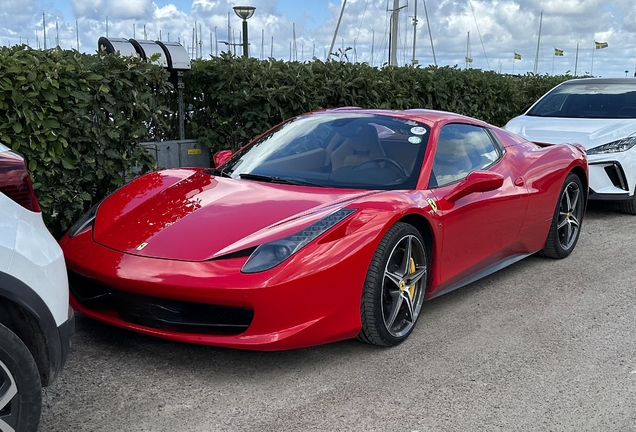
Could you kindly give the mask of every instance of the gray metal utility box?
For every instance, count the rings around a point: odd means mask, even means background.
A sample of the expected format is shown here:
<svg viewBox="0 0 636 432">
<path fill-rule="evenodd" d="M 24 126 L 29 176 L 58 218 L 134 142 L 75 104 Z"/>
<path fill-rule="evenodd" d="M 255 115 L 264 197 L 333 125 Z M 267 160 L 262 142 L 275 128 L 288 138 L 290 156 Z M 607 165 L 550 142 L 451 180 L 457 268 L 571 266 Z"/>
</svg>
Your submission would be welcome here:
<svg viewBox="0 0 636 432">
<path fill-rule="evenodd" d="M 151 154 L 157 162 L 159 168 L 194 167 L 211 168 L 211 160 L 210 151 L 208 147 L 194 140 L 174 140 L 176 141 L 153 142 L 141 143 Z"/>
</svg>

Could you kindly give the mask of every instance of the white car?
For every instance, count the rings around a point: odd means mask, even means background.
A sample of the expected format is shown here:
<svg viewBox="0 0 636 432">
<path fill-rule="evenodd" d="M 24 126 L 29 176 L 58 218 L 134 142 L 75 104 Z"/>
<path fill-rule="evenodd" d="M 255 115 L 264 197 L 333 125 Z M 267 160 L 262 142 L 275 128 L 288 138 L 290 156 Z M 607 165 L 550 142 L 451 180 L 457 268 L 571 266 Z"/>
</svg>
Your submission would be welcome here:
<svg viewBox="0 0 636 432">
<path fill-rule="evenodd" d="M 618 202 L 622 211 L 636 216 L 636 78 L 587 78 L 570 80 L 558 85 L 543 96 L 523 114 L 509 121 L 504 128 L 531 141 L 549 143 L 575 142 L 583 145 L 586 149 L 588 159 L 590 183 L 589 188 L 589 199 Z"/>
<path fill-rule="evenodd" d="M 70 346 L 70 339 L 74 325 L 74 314 L 69 305 L 68 282 L 64 258 L 60 247 L 44 225 L 42 217 L 23 158 L 0 143 L 0 432 L 36 431 L 40 420 L 41 400 L 41 387 L 50 384 L 57 376 L 66 361 Z"/>
</svg>

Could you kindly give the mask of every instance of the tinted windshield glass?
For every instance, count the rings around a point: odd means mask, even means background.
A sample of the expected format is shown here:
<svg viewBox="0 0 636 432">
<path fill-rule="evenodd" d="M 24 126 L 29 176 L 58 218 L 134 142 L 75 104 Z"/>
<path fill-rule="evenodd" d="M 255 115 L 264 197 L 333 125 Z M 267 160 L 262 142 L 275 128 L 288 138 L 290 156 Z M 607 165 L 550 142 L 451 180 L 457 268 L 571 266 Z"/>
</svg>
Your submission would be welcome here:
<svg viewBox="0 0 636 432">
<path fill-rule="evenodd" d="M 252 181 L 266 181 L 341 188 L 383 189 L 412 189 L 416 186 L 430 129 L 424 124 L 388 116 L 357 113 L 321 113 L 299 117 L 280 126 L 233 156 L 222 168 L 223 174 Z"/>
<path fill-rule="evenodd" d="M 577 118 L 636 118 L 636 85 L 624 83 L 578 83 L 562 85 L 554 89 L 549 93 L 526 114 L 531 116 Z"/>
</svg>

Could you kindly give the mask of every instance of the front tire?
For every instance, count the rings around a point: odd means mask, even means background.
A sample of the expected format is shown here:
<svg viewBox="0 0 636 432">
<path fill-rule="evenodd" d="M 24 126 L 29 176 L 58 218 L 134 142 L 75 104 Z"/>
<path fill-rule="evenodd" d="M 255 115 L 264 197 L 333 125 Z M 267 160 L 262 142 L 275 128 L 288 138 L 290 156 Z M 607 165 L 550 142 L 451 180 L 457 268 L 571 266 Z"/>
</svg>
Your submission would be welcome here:
<svg viewBox="0 0 636 432">
<path fill-rule="evenodd" d="M 636 215 L 636 190 L 635 190 L 633 195 L 630 200 L 622 202 L 621 201 L 619 205 L 621 212 L 626 213 L 624 214 Z"/>
<path fill-rule="evenodd" d="M 361 314 L 362 328 L 357 338 L 364 342 L 380 346 L 394 346 L 404 341 L 412 332 L 420 313 L 428 281 L 428 257 L 425 244 L 420 234 L 412 225 L 398 222 L 389 229 L 382 239 L 371 261 L 366 278 L 361 301 Z"/>
<path fill-rule="evenodd" d="M 569 256 L 576 245 L 580 234 L 581 226 L 585 204 L 585 196 L 581 182 L 578 176 L 571 172 L 567 177 L 561 190 L 553 218 L 545 245 L 542 251 L 543 255 L 550 258 L 561 259 Z"/>
<path fill-rule="evenodd" d="M 30 352 L 23 342 L 8 328 L 0 324 L 0 432 L 14 431 L 19 432 L 31 432 L 37 430 L 40 418 L 41 408 L 41 382 L 38 370 L 34 360 Z"/>
</svg>

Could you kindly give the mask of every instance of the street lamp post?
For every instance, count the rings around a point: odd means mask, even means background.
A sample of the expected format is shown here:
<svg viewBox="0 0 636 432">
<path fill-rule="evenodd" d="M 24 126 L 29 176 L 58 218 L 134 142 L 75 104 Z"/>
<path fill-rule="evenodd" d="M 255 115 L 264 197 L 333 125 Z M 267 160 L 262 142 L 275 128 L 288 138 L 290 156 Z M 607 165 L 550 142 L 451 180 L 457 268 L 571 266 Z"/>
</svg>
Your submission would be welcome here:
<svg viewBox="0 0 636 432">
<path fill-rule="evenodd" d="M 242 24 L 243 36 L 243 56 L 248 58 L 248 29 L 247 20 L 253 16 L 256 7 L 248 6 L 234 6 L 233 9 L 238 17 L 243 20 Z"/>
</svg>

